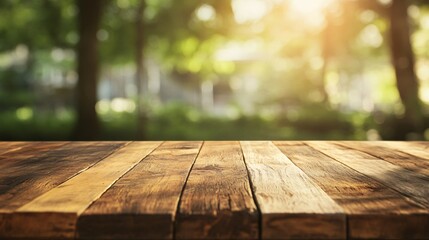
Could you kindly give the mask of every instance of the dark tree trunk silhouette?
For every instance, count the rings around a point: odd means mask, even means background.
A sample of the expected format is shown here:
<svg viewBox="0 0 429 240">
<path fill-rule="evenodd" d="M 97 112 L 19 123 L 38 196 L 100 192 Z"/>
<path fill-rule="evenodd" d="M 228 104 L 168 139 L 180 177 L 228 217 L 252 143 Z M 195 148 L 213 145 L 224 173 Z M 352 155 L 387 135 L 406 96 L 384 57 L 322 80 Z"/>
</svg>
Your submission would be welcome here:
<svg viewBox="0 0 429 240">
<path fill-rule="evenodd" d="M 146 112 L 143 101 L 143 83 L 144 61 L 143 57 L 144 43 L 144 28 L 143 15 L 146 5 L 145 0 L 140 0 L 137 10 L 136 15 L 136 72 L 135 79 L 137 91 L 137 139 L 142 140 L 146 138 Z"/>
<path fill-rule="evenodd" d="M 390 9 L 390 26 L 391 52 L 393 65 L 395 70 L 397 87 L 405 112 L 404 120 L 406 125 L 407 131 L 421 134 L 423 130 L 423 119 L 421 103 L 418 94 L 419 87 L 417 78 L 414 69 L 414 57 L 410 39 L 410 30 L 408 12 L 409 2 L 406 0 L 393 0 Z"/>
<path fill-rule="evenodd" d="M 100 129 L 100 125 L 95 108 L 97 97 L 97 84 L 99 67 L 98 64 L 98 47 L 97 32 L 99 29 L 100 20 L 102 11 L 103 0 L 77 0 L 78 14 L 78 29 L 80 38 L 77 48 L 77 64 L 78 80 L 76 88 L 77 98 L 76 108 L 77 118 L 73 135 L 73 138 L 79 140 L 91 140 L 96 139 L 99 135 Z"/>
</svg>

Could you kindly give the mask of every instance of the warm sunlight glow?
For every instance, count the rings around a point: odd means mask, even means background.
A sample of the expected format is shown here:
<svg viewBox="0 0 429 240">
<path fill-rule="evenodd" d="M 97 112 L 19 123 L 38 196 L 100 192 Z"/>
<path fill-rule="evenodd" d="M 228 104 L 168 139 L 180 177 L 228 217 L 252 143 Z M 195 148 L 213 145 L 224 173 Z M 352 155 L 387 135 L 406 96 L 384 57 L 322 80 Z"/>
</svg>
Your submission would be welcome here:
<svg viewBox="0 0 429 240">
<path fill-rule="evenodd" d="M 295 15 L 301 20 L 308 25 L 312 26 L 319 27 L 324 24 L 325 17 L 325 13 L 328 8 L 332 7 L 334 0 L 287 0 L 286 2 L 288 5 L 291 13 Z"/>
<path fill-rule="evenodd" d="M 259 19 L 261 18 L 266 14 L 268 6 L 267 7 L 267 2 L 262 0 L 233 0 L 232 3 L 232 7 L 234 12 L 234 16 L 237 23 L 242 23 L 250 21 L 254 21 Z"/>
<path fill-rule="evenodd" d="M 332 4 L 333 0 L 289 0 L 292 10 L 297 12 L 303 14 L 311 16 L 311 14 L 323 12 L 328 6 Z"/>
<path fill-rule="evenodd" d="M 200 19 L 202 21 L 210 21 L 215 19 L 216 15 L 216 13 L 213 7 L 209 5 L 205 4 L 203 4 L 198 10 L 197 8 L 196 14 L 199 20 Z"/>
</svg>

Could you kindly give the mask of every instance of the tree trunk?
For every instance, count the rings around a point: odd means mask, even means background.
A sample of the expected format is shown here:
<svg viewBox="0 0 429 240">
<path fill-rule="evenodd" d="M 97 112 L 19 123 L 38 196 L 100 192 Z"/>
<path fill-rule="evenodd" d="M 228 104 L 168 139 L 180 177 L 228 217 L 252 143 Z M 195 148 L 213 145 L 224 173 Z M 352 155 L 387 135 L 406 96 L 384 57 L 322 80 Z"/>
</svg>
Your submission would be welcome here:
<svg viewBox="0 0 429 240">
<path fill-rule="evenodd" d="M 395 70 L 397 87 L 405 112 L 404 119 L 408 133 L 416 133 L 421 135 L 423 130 L 423 118 L 420 100 L 418 94 L 419 87 L 414 68 L 414 57 L 410 39 L 410 31 L 408 13 L 409 2 L 406 0 L 393 0 L 390 11 L 390 20 L 391 48 L 392 60 Z"/>
<path fill-rule="evenodd" d="M 100 20 L 102 12 L 102 8 L 103 0 L 77 0 L 78 14 L 78 27 L 80 39 L 77 48 L 77 64 L 78 80 L 76 88 L 77 98 L 76 113 L 77 111 L 77 119 L 73 135 L 73 138 L 77 140 L 91 140 L 96 139 L 99 135 L 100 129 L 100 125 L 95 108 L 97 97 L 98 63 L 98 47 L 97 32 L 99 28 Z"/>
<path fill-rule="evenodd" d="M 143 15 L 146 5 L 144 0 L 140 0 L 137 10 L 136 17 L 136 73 L 135 77 L 137 92 L 137 139 L 142 140 L 146 139 L 146 113 L 143 100 L 143 76 L 142 78 L 144 67 L 143 53 L 144 47 L 144 28 Z"/>
</svg>

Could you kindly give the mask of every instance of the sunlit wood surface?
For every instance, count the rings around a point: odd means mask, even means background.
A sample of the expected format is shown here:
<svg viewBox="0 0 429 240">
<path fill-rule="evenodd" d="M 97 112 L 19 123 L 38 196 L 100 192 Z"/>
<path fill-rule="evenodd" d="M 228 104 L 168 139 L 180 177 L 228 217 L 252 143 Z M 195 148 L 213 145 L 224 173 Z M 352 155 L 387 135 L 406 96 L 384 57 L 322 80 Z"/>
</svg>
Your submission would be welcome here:
<svg viewBox="0 0 429 240">
<path fill-rule="evenodd" d="M 257 141 L 204 142 L 200 141 L 177 141 L 156 142 L 0 142 L 0 239 L 429 239 L 429 142 L 397 142 Z"/>
</svg>

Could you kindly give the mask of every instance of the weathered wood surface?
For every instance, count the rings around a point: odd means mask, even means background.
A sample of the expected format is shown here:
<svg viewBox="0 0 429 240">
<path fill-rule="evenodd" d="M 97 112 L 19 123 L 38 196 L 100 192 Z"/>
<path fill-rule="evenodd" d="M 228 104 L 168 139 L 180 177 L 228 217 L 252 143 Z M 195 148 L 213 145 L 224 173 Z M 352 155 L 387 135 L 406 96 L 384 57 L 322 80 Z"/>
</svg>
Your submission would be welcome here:
<svg viewBox="0 0 429 240">
<path fill-rule="evenodd" d="M 424 174 L 429 177 L 429 160 L 422 157 L 410 155 L 411 154 L 406 153 L 406 150 L 402 151 L 396 147 L 392 148 L 386 147 L 386 145 L 381 142 L 350 142 L 336 143 L 339 145 L 349 148 L 358 150 L 365 153 L 376 157 L 384 160 L 393 164 L 409 170 Z"/>
<path fill-rule="evenodd" d="M 83 213 L 78 223 L 78 238 L 89 239 L 104 239 L 108 238 L 129 239 L 171 239 L 173 235 L 174 220 L 180 196 L 190 170 L 200 149 L 202 142 L 166 142 L 158 148 L 118 181 L 99 199 Z"/>
<path fill-rule="evenodd" d="M 12 211 L 20 207 L 42 194 L 53 188 L 82 171 L 86 170 L 91 166 L 105 157 L 125 143 L 103 142 L 74 142 L 69 144 L 59 143 L 34 143 L 25 148 L 20 151 L 9 152 L 0 156 L 0 165 L 3 169 L 0 172 L 0 202 L 0 213 Z"/>
<path fill-rule="evenodd" d="M 267 239 L 286 238 L 291 239 L 295 238 L 304 239 L 341 239 L 346 237 L 346 219 L 341 208 L 318 186 L 300 169 L 295 165 L 277 148 L 270 142 L 242 142 L 241 145 L 252 183 L 254 192 L 259 205 L 262 216 L 262 237 Z"/>
<path fill-rule="evenodd" d="M 309 145 L 329 156 L 354 169 L 359 172 L 371 177 L 388 186 L 394 189 L 424 206 L 429 208 L 429 179 L 427 176 L 423 175 L 418 172 L 414 172 L 410 170 L 393 164 L 376 157 L 376 155 L 370 155 L 356 150 L 338 146 L 334 144 L 325 142 L 311 142 Z"/>
<path fill-rule="evenodd" d="M 33 143 L 19 142 L 3 142 L 0 146 L 0 155 L 2 155 L 8 152 L 11 152 L 16 151 L 24 147 L 26 148 L 30 147 Z"/>
<path fill-rule="evenodd" d="M 429 144 L 425 142 L 370 142 L 278 141 L 186 142 L 0 142 L 0 239 L 429 239 Z"/>
<path fill-rule="evenodd" d="M 425 160 L 429 161 L 429 143 L 421 142 L 412 142 L 392 141 L 380 141 L 376 142 L 373 142 L 372 144 L 388 148 L 387 151 L 390 152 L 395 152 L 401 154 L 405 154 L 405 155 L 408 159 L 412 159 Z"/>
<path fill-rule="evenodd" d="M 239 142 L 205 142 L 205 143 L 193 167 L 182 196 L 179 215 L 177 221 L 177 239 L 258 239 L 258 215 L 251 191 L 246 168 L 240 146 Z"/>
<path fill-rule="evenodd" d="M 10 237 L 23 237 L 32 236 L 42 238 L 74 238 L 76 221 L 77 216 L 81 213 L 122 175 L 136 164 L 151 151 L 158 144 L 154 143 L 150 144 L 132 143 L 127 145 L 93 166 L 36 198 L 19 208 L 11 215 L 4 219 L 0 234 Z M 74 156 L 74 151 L 68 150 L 68 156 Z M 66 162 L 75 163 L 71 159 L 66 159 Z M 81 169 L 75 172 L 78 173 Z"/>
<path fill-rule="evenodd" d="M 344 209 L 348 216 L 349 232 L 351 238 L 388 239 L 396 238 L 400 236 L 419 239 L 429 235 L 429 211 L 415 202 L 401 194 L 371 178 L 349 167 L 341 162 L 318 151 L 308 145 L 314 145 L 319 146 L 322 144 L 310 143 L 307 145 L 302 142 L 276 142 L 276 144 L 281 150 L 287 156 L 310 177 Z M 402 224 L 401 221 L 405 221 L 417 224 Z M 330 146 L 327 148 L 334 148 Z"/>
</svg>

